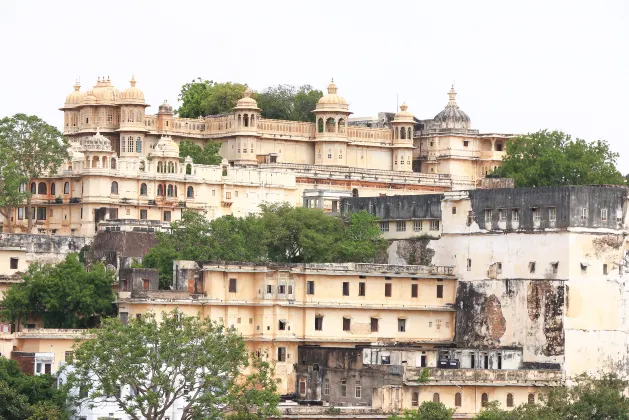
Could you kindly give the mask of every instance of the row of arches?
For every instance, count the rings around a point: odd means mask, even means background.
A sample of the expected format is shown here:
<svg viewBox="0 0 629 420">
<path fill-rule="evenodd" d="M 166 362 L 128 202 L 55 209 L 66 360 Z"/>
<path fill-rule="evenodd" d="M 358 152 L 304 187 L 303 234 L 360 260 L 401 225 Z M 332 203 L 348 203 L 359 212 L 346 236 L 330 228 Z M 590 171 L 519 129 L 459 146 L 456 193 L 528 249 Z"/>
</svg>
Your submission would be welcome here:
<svg viewBox="0 0 629 420">
<path fill-rule="evenodd" d="M 143 119 L 141 111 L 134 112 L 133 110 L 128 110 L 128 111 L 123 109 L 121 113 L 121 121 L 124 122 L 139 122 L 141 123 Z"/>
<path fill-rule="evenodd" d="M 406 127 L 395 127 L 394 136 L 395 139 L 412 139 L 412 130 L 410 127 L 404 128 Z"/>
<path fill-rule="evenodd" d="M 117 169 L 117 163 L 115 158 L 111 158 L 110 161 L 107 156 L 102 156 L 102 160 L 100 156 L 93 156 L 91 160 L 88 155 L 85 161 L 85 169 L 91 169 L 102 168 L 107 169 L 110 165 L 112 169 Z"/>
<path fill-rule="evenodd" d="M 257 125 L 257 120 L 259 120 L 259 116 L 255 114 L 248 114 L 244 113 L 246 114 L 237 114 L 237 126 L 238 128 L 243 127 L 256 127 Z"/>
<path fill-rule="evenodd" d="M 178 171 L 178 164 L 172 161 L 169 161 L 165 162 L 159 161 L 157 164 L 157 172 L 160 173 L 177 173 Z"/>
<path fill-rule="evenodd" d="M 177 187 L 170 184 L 166 187 L 167 196 L 177 196 Z M 146 196 L 148 193 L 148 188 L 146 183 L 142 183 L 140 187 L 140 195 Z M 186 190 L 186 198 L 194 198 L 194 189 L 192 186 L 188 186 Z M 164 186 L 160 184 L 158 185 L 157 194 L 159 196 L 163 196 Z"/>
<path fill-rule="evenodd" d="M 320 133 L 326 132 L 331 133 L 345 133 L 346 123 L 344 118 L 340 118 L 338 121 L 331 117 L 325 121 L 325 126 L 323 118 L 319 118 L 317 122 L 317 132 Z"/>
<path fill-rule="evenodd" d="M 48 195 L 48 187 L 46 183 L 42 182 L 37 183 L 33 181 L 30 186 L 30 192 L 33 194 Z M 70 183 L 66 181 L 63 187 L 63 194 L 70 194 Z M 56 184 L 52 183 L 50 187 L 50 195 L 56 195 Z M 20 192 L 25 192 L 25 184 L 20 184 Z"/>
<path fill-rule="evenodd" d="M 506 400 L 506 407 L 511 408 L 515 406 L 514 399 L 514 395 L 511 393 L 507 393 Z M 419 392 L 412 392 L 411 405 L 416 408 L 419 404 Z M 462 407 L 462 393 L 458 391 L 455 395 L 454 407 Z M 481 404 L 484 408 L 489 402 L 488 393 L 482 393 L 481 398 Z M 535 404 L 535 397 L 534 393 L 528 393 L 527 404 Z M 433 393 L 433 402 L 440 403 L 440 393 Z"/>
</svg>

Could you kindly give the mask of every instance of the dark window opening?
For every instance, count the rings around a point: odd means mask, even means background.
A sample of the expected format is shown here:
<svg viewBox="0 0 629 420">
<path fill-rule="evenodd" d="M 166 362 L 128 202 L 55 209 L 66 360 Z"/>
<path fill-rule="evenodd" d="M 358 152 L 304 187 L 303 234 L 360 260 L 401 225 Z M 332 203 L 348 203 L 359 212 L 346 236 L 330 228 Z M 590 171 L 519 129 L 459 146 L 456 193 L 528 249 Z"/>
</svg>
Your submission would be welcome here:
<svg viewBox="0 0 629 420">
<path fill-rule="evenodd" d="M 280 319 L 278 329 L 282 331 L 286 330 L 286 322 L 281 320 Z"/>
<path fill-rule="evenodd" d="M 379 319 L 377 318 L 371 318 L 371 332 L 378 332 L 379 323 Z"/>
<path fill-rule="evenodd" d="M 237 291 L 237 279 L 235 278 L 230 278 L 229 281 L 229 293 L 236 293 Z"/>
<path fill-rule="evenodd" d="M 315 319 L 315 330 L 318 331 L 322 331 L 323 319 L 323 317 L 321 316 L 316 316 Z"/>
<path fill-rule="evenodd" d="M 286 360 L 286 348 L 284 347 L 278 347 L 278 361 L 281 362 L 285 362 Z"/>
<path fill-rule="evenodd" d="M 443 298 L 443 285 L 437 285 L 437 298 Z"/>
<path fill-rule="evenodd" d="M 343 296 L 349 296 L 349 282 L 343 282 L 343 287 L 342 285 L 343 291 Z"/>
<path fill-rule="evenodd" d="M 343 321 L 343 331 L 350 331 L 351 323 L 351 319 L 349 318 L 345 318 L 344 316 Z"/>
<path fill-rule="evenodd" d="M 361 282 L 360 281 L 359 286 L 358 296 L 365 296 L 366 284 L 365 282 Z"/>
<path fill-rule="evenodd" d="M 385 284 L 385 297 L 391 297 L 392 293 L 392 285 L 390 283 L 386 283 L 388 284 Z"/>
<path fill-rule="evenodd" d="M 406 319 L 398 319 L 398 331 L 401 332 L 405 332 L 406 328 Z"/>
<path fill-rule="evenodd" d="M 310 295 L 314 295 L 315 293 L 315 286 L 314 281 L 307 281 L 307 294 Z"/>
<path fill-rule="evenodd" d="M 413 298 L 417 298 L 418 296 L 418 285 L 416 284 L 412 284 L 411 293 L 411 297 Z"/>
<path fill-rule="evenodd" d="M 18 263 L 19 259 L 17 258 L 10 258 L 10 269 L 18 269 Z"/>
</svg>

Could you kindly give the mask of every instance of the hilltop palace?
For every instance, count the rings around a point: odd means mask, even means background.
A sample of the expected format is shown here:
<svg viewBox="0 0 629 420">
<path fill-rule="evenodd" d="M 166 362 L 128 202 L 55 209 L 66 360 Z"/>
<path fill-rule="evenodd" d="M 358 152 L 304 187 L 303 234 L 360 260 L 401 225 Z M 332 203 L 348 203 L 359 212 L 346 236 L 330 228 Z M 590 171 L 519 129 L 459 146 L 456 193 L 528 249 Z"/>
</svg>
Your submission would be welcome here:
<svg viewBox="0 0 629 420">
<path fill-rule="evenodd" d="M 432 119 L 418 120 L 403 103 L 398 113 L 380 113 L 377 118 L 352 118 L 347 101 L 338 92 L 333 81 L 313 111 L 317 123 L 265 119 L 248 89 L 230 113 L 194 119 L 177 118 L 167 101 L 160 105 L 156 115 L 146 115 L 144 95 L 132 77 L 129 88 L 120 93 L 107 78 L 99 78 L 95 86 L 85 92 L 77 82 L 61 109 L 64 113 L 64 133 L 71 143 L 70 158 L 57 172 L 31 182 L 28 187 L 34 195 L 31 216 L 35 221 L 31 232 L 27 232 L 26 208 L 15 208 L 11 216 L 15 232 L 82 236 L 91 237 L 106 225 L 116 224 L 120 229 L 160 230 L 179 218 L 183 208 L 204 210 L 210 219 L 226 215 L 243 216 L 257 211 L 262 202 L 286 202 L 338 212 L 340 197 L 422 194 L 472 188 L 501 161 L 509 134 L 482 134 L 472 128 L 469 116 L 458 107 L 452 87 L 446 107 Z M 190 140 L 202 145 L 211 139 L 221 143 L 222 165 L 199 165 L 179 155 L 179 141 Z"/>
</svg>

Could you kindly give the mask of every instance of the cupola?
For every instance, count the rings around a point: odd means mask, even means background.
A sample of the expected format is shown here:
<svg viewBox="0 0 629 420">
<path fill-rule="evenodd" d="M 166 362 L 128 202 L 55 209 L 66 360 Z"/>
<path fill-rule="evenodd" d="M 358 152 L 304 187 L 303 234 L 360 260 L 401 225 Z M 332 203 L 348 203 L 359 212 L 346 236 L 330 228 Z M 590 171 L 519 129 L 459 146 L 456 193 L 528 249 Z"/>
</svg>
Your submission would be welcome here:
<svg viewBox="0 0 629 420">
<path fill-rule="evenodd" d="M 448 103 L 444 109 L 434 117 L 433 121 L 434 123 L 433 127 L 444 129 L 469 129 L 471 125 L 471 121 L 469 116 L 464 111 L 460 109 L 456 101 L 456 94 L 453 85 L 448 93 L 449 99 Z"/>
</svg>

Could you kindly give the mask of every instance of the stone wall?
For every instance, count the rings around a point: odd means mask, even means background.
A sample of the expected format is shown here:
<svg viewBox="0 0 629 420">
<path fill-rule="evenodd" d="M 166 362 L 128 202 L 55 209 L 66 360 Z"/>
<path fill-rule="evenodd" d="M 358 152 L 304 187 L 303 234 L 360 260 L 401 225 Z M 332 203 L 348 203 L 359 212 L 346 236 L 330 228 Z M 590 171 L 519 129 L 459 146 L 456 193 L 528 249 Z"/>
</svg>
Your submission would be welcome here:
<svg viewBox="0 0 629 420">
<path fill-rule="evenodd" d="M 95 237 L 89 251 L 86 256 L 86 260 L 92 262 L 101 261 L 118 269 L 125 267 L 130 267 L 135 262 L 139 262 L 148 251 L 157 244 L 157 238 L 154 233 L 138 232 L 115 232 L 99 231 Z"/>
<path fill-rule="evenodd" d="M 28 263 L 36 262 L 47 263 L 56 263 L 62 261 L 70 253 L 79 253 L 83 247 L 89 244 L 89 239 L 84 237 L 74 236 L 41 235 L 29 234 L 1 233 L 0 236 L 0 248 L 21 248 L 26 250 L 26 259 Z"/>
<path fill-rule="evenodd" d="M 159 273 L 157 269 L 143 268 L 121 268 L 119 271 L 119 290 L 124 291 L 155 291 L 159 289 Z M 145 286 L 145 280 L 147 282 L 148 290 Z"/>
</svg>

